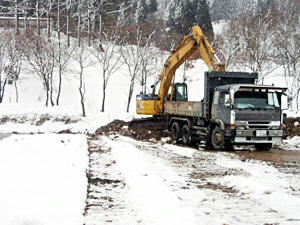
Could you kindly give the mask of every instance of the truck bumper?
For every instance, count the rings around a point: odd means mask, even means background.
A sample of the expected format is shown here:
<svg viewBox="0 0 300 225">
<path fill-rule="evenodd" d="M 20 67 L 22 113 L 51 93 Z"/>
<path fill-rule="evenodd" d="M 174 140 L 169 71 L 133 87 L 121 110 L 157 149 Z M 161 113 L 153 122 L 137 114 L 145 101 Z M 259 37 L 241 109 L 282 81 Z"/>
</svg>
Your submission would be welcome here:
<svg viewBox="0 0 300 225">
<path fill-rule="evenodd" d="M 246 144 L 265 143 L 280 144 L 282 141 L 283 134 L 283 130 L 236 130 L 236 135 L 231 140 L 232 143 L 237 144 Z"/>
</svg>

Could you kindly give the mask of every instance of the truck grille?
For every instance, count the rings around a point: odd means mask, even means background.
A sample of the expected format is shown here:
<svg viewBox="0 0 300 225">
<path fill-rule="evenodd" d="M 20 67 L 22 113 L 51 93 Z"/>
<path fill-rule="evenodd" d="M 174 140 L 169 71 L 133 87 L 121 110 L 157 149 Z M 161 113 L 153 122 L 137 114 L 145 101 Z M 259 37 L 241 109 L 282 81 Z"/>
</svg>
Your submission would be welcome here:
<svg viewBox="0 0 300 225">
<path fill-rule="evenodd" d="M 251 129 L 268 129 L 270 126 L 270 122 L 255 121 L 251 121 L 251 123 L 249 120 L 248 124 L 248 128 Z"/>
</svg>

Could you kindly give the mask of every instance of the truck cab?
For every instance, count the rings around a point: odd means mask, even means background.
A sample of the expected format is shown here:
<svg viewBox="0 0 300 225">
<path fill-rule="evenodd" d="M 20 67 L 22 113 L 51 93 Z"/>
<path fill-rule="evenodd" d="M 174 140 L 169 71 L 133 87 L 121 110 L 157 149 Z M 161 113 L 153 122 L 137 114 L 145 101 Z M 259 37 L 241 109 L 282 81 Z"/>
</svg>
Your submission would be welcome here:
<svg viewBox="0 0 300 225">
<path fill-rule="evenodd" d="M 281 97 L 287 89 L 283 88 L 263 85 L 245 84 L 232 84 L 215 87 L 211 107 L 211 121 L 217 123 L 221 131 L 215 135 L 212 135 L 212 143 L 217 147 L 225 142 L 232 144 L 254 144 L 257 150 L 269 150 L 272 146 L 272 144 L 281 143 L 283 134 L 283 130 L 281 129 L 282 119 Z"/>
</svg>

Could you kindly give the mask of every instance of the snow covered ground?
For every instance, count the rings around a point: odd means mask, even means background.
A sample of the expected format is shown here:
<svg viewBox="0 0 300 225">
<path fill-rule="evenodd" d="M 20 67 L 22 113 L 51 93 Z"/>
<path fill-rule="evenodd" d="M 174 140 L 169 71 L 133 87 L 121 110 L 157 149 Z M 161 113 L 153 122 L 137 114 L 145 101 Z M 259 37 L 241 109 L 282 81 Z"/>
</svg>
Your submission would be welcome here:
<svg viewBox="0 0 300 225">
<path fill-rule="evenodd" d="M 14 135 L 7 137 L 0 141 L 0 177 L 1 181 L 0 190 L 0 224 L 15 225 L 21 225 L 28 224 L 32 225 L 73 224 L 82 224 L 83 218 L 83 210 L 85 206 L 87 184 L 86 173 L 88 162 L 86 137 L 83 135 L 73 135 L 43 134 L 41 135 Z"/>
</svg>

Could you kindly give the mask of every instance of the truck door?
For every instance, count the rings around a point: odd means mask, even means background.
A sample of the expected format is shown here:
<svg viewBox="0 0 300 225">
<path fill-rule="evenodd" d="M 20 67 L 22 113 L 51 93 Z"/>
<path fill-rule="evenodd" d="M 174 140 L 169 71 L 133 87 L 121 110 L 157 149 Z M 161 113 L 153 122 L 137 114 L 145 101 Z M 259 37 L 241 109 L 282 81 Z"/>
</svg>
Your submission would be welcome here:
<svg viewBox="0 0 300 225">
<path fill-rule="evenodd" d="M 215 119 L 222 120 L 225 126 L 230 124 L 231 106 L 230 94 L 227 92 L 219 91 L 215 91 L 214 96 L 212 107 L 212 118 Z"/>
</svg>

